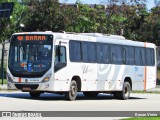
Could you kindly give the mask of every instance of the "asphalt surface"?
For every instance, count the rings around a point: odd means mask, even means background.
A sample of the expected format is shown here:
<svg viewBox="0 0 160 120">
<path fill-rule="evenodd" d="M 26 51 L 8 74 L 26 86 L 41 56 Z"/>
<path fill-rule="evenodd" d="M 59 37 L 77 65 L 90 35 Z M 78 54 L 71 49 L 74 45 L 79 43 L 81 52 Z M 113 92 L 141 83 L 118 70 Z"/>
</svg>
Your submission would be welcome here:
<svg viewBox="0 0 160 120">
<path fill-rule="evenodd" d="M 63 95 L 58 95 L 50 93 L 46 93 L 41 95 L 40 98 L 36 99 L 32 99 L 29 94 L 30 93 L 18 91 L 8 91 L 7 89 L 7 85 L 0 85 L 0 111 L 160 111 L 160 94 L 136 93 L 131 93 L 130 98 L 127 100 L 119 100 L 115 99 L 112 95 L 106 94 L 100 94 L 98 97 L 94 98 L 88 98 L 84 97 L 82 93 L 78 93 L 78 98 L 74 101 L 66 101 Z M 101 118 L 95 117 L 86 117 L 86 118 L 82 116 L 83 118 L 84 120 L 98 120 L 96 119 L 103 120 L 110 120 L 114 119 L 115 120 L 123 118 L 121 117 L 99 117 Z M 54 117 L 54 119 L 55 120 L 69 120 L 67 119 L 74 120 L 81 120 L 82 118 L 66 117 Z M 160 87 L 159 85 L 155 88 L 147 91 L 153 91 L 160 92 Z M 49 119 L 53 119 L 53 118 L 46 118 Z"/>
<path fill-rule="evenodd" d="M 39 110 L 50 111 L 138 111 L 160 111 L 160 94 L 147 94 L 141 93 L 143 94 L 137 93 L 131 93 L 130 98 L 127 100 L 119 100 L 115 99 L 112 95 L 106 94 L 99 94 L 99 96 L 95 98 L 89 98 L 85 97 L 82 93 L 79 93 L 76 100 L 74 101 L 66 101 L 63 95 L 58 95 L 50 93 L 46 93 L 41 95 L 40 98 L 36 99 L 32 99 L 28 93 L 24 93 L 20 91 L 1 91 L 0 94 L 0 111 L 4 110 L 7 111 L 35 111 Z"/>
</svg>

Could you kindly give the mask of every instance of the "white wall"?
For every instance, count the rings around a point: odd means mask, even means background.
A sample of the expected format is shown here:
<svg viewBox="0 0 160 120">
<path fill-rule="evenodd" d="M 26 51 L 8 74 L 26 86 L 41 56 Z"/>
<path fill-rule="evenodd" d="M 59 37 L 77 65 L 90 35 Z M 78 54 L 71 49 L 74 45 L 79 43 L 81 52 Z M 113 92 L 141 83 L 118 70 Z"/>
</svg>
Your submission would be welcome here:
<svg viewBox="0 0 160 120">
<path fill-rule="evenodd" d="M 5 44 L 5 48 L 6 54 L 5 52 L 4 62 L 7 63 L 7 59 L 9 47 L 9 43 L 7 43 Z M 0 44 L 0 65 L 1 63 L 2 51 L 2 44 Z"/>
</svg>

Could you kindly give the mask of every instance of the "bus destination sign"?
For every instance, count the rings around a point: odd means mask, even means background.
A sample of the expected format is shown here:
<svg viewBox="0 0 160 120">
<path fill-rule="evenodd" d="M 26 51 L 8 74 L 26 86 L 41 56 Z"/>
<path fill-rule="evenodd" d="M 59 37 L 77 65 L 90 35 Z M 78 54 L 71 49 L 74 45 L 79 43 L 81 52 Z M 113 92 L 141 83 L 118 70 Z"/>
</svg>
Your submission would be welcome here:
<svg viewBox="0 0 160 120">
<path fill-rule="evenodd" d="M 47 36 L 42 35 L 44 36 L 40 35 L 28 35 L 26 36 L 17 36 L 17 40 L 20 41 L 46 41 L 47 40 Z"/>
</svg>

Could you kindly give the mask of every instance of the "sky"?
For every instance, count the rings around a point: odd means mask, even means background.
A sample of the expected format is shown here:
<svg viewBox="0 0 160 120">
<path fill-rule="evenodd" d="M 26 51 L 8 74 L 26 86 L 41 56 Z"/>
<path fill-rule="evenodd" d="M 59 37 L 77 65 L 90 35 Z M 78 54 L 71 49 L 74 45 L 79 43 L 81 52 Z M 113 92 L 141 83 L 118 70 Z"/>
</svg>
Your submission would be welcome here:
<svg viewBox="0 0 160 120">
<path fill-rule="evenodd" d="M 98 1 L 104 1 L 102 0 L 80 0 L 82 3 L 87 4 L 96 4 L 101 3 Z M 155 6 L 154 1 L 155 0 L 146 0 L 147 2 L 147 7 L 149 11 L 152 7 L 154 7 Z M 65 3 L 74 3 L 77 1 L 75 0 L 59 0 L 60 2 Z"/>
</svg>

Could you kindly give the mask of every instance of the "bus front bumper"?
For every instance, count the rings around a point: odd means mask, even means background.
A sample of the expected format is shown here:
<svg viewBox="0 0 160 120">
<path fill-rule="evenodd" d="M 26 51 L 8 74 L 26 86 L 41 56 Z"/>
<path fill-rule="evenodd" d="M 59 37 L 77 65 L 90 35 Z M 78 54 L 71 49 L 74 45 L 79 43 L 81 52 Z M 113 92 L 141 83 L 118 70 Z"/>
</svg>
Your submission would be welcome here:
<svg viewBox="0 0 160 120">
<path fill-rule="evenodd" d="M 8 80 L 8 89 L 11 90 L 15 90 L 30 91 L 53 91 L 53 85 L 52 84 L 48 82 L 44 83 L 23 83 L 9 82 Z"/>
</svg>

